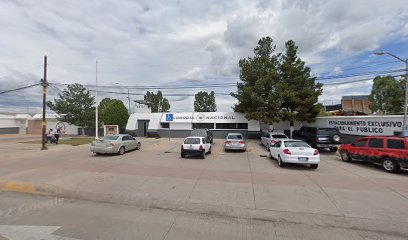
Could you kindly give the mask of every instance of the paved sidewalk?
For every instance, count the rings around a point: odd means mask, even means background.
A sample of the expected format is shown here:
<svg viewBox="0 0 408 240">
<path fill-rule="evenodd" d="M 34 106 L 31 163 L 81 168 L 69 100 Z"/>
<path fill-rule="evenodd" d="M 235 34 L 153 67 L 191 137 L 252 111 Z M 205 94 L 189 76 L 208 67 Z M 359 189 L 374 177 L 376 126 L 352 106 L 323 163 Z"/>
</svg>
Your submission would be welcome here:
<svg viewBox="0 0 408 240">
<path fill-rule="evenodd" d="M 0 183 L 24 183 L 44 186 L 49 190 L 45 194 L 73 199 L 131 205 L 138 207 L 173 211 L 249 220 L 254 219 L 276 223 L 299 224 L 310 224 L 316 227 L 350 229 L 372 232 L 379 232 L 393 236 L 408 235 L 408 212 L 402 209 L 408 209 L 408 172 L 397 174 L 386 174 L 378 167 L 362 163 L 346 163 L 341 161 L 338 155 L 330 153 L 322 153 L 322 162 L 316 171 L 304 166 L 290 166 L 283 169 L 278 167 L 276 161 L 261 157 L 268 153 L 255 141 L 250 141 L 248 151 L 244 153 L 224 152 L 221 140 L 216 140 L 213 146 L 213 153 L 204 159 L 192 158 L 181 159 L 179 151 L 181 139 L 142 139 L 142 150 L 130 152 L 122 156 L 93 156 L 89 151 L 89 146 L 55 146 L 47 151 L 29 150 L 11 154 L 6 158 L 0 157 Z"/>
</svg>

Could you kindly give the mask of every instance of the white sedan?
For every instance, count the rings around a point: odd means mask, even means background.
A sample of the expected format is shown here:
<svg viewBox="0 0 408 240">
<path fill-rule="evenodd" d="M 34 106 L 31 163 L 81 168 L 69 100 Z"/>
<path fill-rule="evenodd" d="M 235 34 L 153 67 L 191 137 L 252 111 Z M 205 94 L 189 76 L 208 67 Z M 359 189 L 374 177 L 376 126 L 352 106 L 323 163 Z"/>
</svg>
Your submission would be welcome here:
<svg viewBox="0 0 408 240">
<path fill-rule="evenodd" d="M 271 159 L 273 158 L 278 160 L 278 165 L 283 168 L 287 163 L 309 164 L 312 169 L 316 169 L 320 162 L 320 158 L 319 151 L 311 147 L 306 143 L 300 140 L 288 139 L 284 139 L 286 140 L 281 140 L 277 142 L 272 146 L 270 147 L 269 152 L 269 156 Z"/>
</svg>

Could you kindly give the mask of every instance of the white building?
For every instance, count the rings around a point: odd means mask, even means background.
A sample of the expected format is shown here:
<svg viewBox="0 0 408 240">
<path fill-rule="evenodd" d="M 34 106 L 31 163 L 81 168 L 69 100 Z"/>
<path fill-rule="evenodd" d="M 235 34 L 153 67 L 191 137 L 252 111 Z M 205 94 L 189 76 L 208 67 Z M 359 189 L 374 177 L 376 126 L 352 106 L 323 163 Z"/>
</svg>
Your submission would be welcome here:
<svg viewBox="0 0 408 240">
<path fill-rule="evenodd" d="M 191 130 L 195 128 L 207 128 L 212 130 L 215 138 L 224 138 L 227 133 L 234 132 L 240 132 L 249 138 L 258 138 L 261 131 L 274 130 L 284 132 L 289 135 L 290 126 L 289 122 L 282 122 L 269 125 L 252 120 L 247 120 L 243 113 L 227 112 L 193 112 L 171 113 L 156 113 L 142 112 L 132 114 L 129 119 L 126 128 L 127 131 L 138 136 L 152 136 L 169 137 L 184 137 L 188 136 Z M 318 117 L 315 121 L 310 123 L 304 122 L 296 122 L 294 128 L 296 130 L 302 126 L 329 127 L 336 127 L 347 139 L 353 139 L 358 136 L 391 136 L 398 132 L 402 132 L 403 116 L 399 115 L 394 115 L 378 116 L 370 115 L 368 116 L 340 116 Z M 172 115 L 172 122 L 167 117 L 168 115 Z"/>
<path fill-rule="evenodd" d="M 31 117 L 30 115 L 26 114 L 16 114 L 4 113 L 0 113 L 0 134 L 26 134 L 27 124 L 27 119 Z"/>
<path fill-rule="evenodd" d="M 135 113 L 131 115 L 126 126 L 126 130 L 139 136 L 159 136 L 166 137 L 170 135 L 172 137 L 185 137 L 189 135 L 192 129 L 197 128 L 206 128 L 211 129 L 215 138 L 224 138 L 227 133 L 234 132 L 239 132 L 248 137 L 257 137 L 260 133 L 260 126 L 259 121 L 247 120 L 243 113 L 227 112 L 193 112 L 171 113 L 148 113 Z M 172 121 L 167 117 L 172 116 Z"/>
<path fill-rule="evenodd" d="M 74 125 L 69 124 L 58 120 L 59 116 L 58 114 L 46 114 L 46 128 L 47 130 L 60 128 L 61 130 L 64 134 L 73 135 L 78 135 L 78 131 L 79 127 Z M 27 128 L 27 133 L 32 134 L 41 134 L 42 128 L 42 114 L 35 114 L 33 117 L 27 120 L 28 130 Z"/>
</svg>

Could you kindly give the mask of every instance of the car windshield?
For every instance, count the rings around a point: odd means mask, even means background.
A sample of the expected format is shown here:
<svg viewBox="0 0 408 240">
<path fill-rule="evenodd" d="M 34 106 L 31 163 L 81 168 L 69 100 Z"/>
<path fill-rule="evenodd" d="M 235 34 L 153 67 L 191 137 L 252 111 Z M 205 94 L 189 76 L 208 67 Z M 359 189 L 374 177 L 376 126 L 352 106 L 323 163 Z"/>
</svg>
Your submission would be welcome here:
<svg viewBox="0 0 408 240">
<path fill-rule="evenodd" d="M 332 128 L 319 128 L 318 130 L 318 134 L 338 134 L 336 129 Z"/>
<path fill-rule="evenodd" d="M 200 138 L 187 138 L 186 140 L 185 138 L 184 144 L 200 144 Z"/>
<path fill-rule="evenodd" d="M 311 147 L 308 144 L 302 141 L 285 141 L 284 144 L 287 147 Z"/>
<path fill-rule="evenodd" d="M 231 139 L 237 139 L 242 140 L 243 138 L 243 136 L 241 135 L 228 135 L 228 137 L 226 138 Z"/>
<path fill-rule="evenodd" d="M 272 134 L 272 138 L 282 139 L 286 139 L 288 137 L 286 135 L 282 134 Z"/>
<path fill-rule="evenodd" d="M 111 136 L 106 136 L 102 137 L 102 140 L 117 140 L 119 136 L 109 135 Z"/>
</svg>

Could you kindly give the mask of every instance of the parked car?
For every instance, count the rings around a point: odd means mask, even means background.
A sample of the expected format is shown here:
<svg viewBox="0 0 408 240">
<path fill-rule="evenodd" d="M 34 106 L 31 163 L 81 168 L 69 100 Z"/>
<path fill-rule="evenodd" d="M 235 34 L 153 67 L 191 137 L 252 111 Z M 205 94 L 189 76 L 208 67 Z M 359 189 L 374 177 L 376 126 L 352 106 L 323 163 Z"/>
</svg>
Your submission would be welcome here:
<svg viewBox="0 0 408 240">
<path fill-rule="evenodd" d="M 246 151 L 246 143 L 242 134 L 240 133 L 228 133 L 226 137 L 225 143 L 224 147 L 225 151 L 234 150 Z"/>
<path fill-rule="evenodd" d="M 339 146 L 343 145 L 343 141 L 341 135 L 338 129 L 334 128 L 329 128 L 307 127 L 303 126 L 298 130 L 293 132 L 293 138 L 305 141 L 307 143 L 313 147 L 317 149 L 321 149 L 328 148 L 332 152 L 336 152 Z"/>
<path fill-rule="evenodd" d="M 213 135 L 211 131 L 208 130 L 210 129 L 193 129 L 190 134 L 190 136 L 194 136 L 205 137 L 209 143 L 213 143 Z"/>
<path fill-rule="evenodd" d="M 185 138 L 181 147 L 181 157 L 183 158 L 187 155 L 197 155 L 201 157 L 203 159 L 205 158 L 205 154 L 211 154 L 211 146 L 210 142 L 207 141 L 205 137 L 189 137 Z"/>
<path fill-rule="evenodd" d="M 383 168 L 386 172 L 398 172 L 402 168 L 408 168 L 408 138 L 400 137 L 395 137 L 380 136 L 376 137 L 364 137 L 359 139 L 355 142 L 351 144 L 347 144 L 343 145 L 339 148 L 339 152 L 342 160 L 348 162 L 355 160 L 360 160 L 369 162 L 380 165 L 381 164 Z"/>
<path fill-rule="evenodd" d="M 289 139 L 280 140 L 270 147 L 269 152 L 269 158 L 278 160 L 278 165 L 281 167 L 285 167 L 287 162 L 288 163 L 305 164 L 309 164 L 310 168 L 314 169 L 318 168 L 318 164 L 320 163 L 320 158 L 319 151 L 313 148 L 309 145 L 303 141 L 299 140 Z"/>
<path fill-rule="evenodd" d="M 132 149 L 137 149 L 137 150 L 141 148 L 141 143 L 135 138 L 129 135 L 125 134 L 120 134 L 118 135 L 108 135 L 101 138 L 92 142 L 91 145 L 90 149 L 92 153 L 98 154 L 113 153 L 117 153 L 122 155 L 127 151 L 134 150 Z"/>
<path fill-rule="evenodd" d="M 268 151 L 270 147 L 270 146 L 274 145 L 276 142 L 282 139 L 288 139 L 288 138 L 284 133 L 278 132 L 266 132 L 261 134 L 261 144 L 265 146 Z"/>
</svg>

